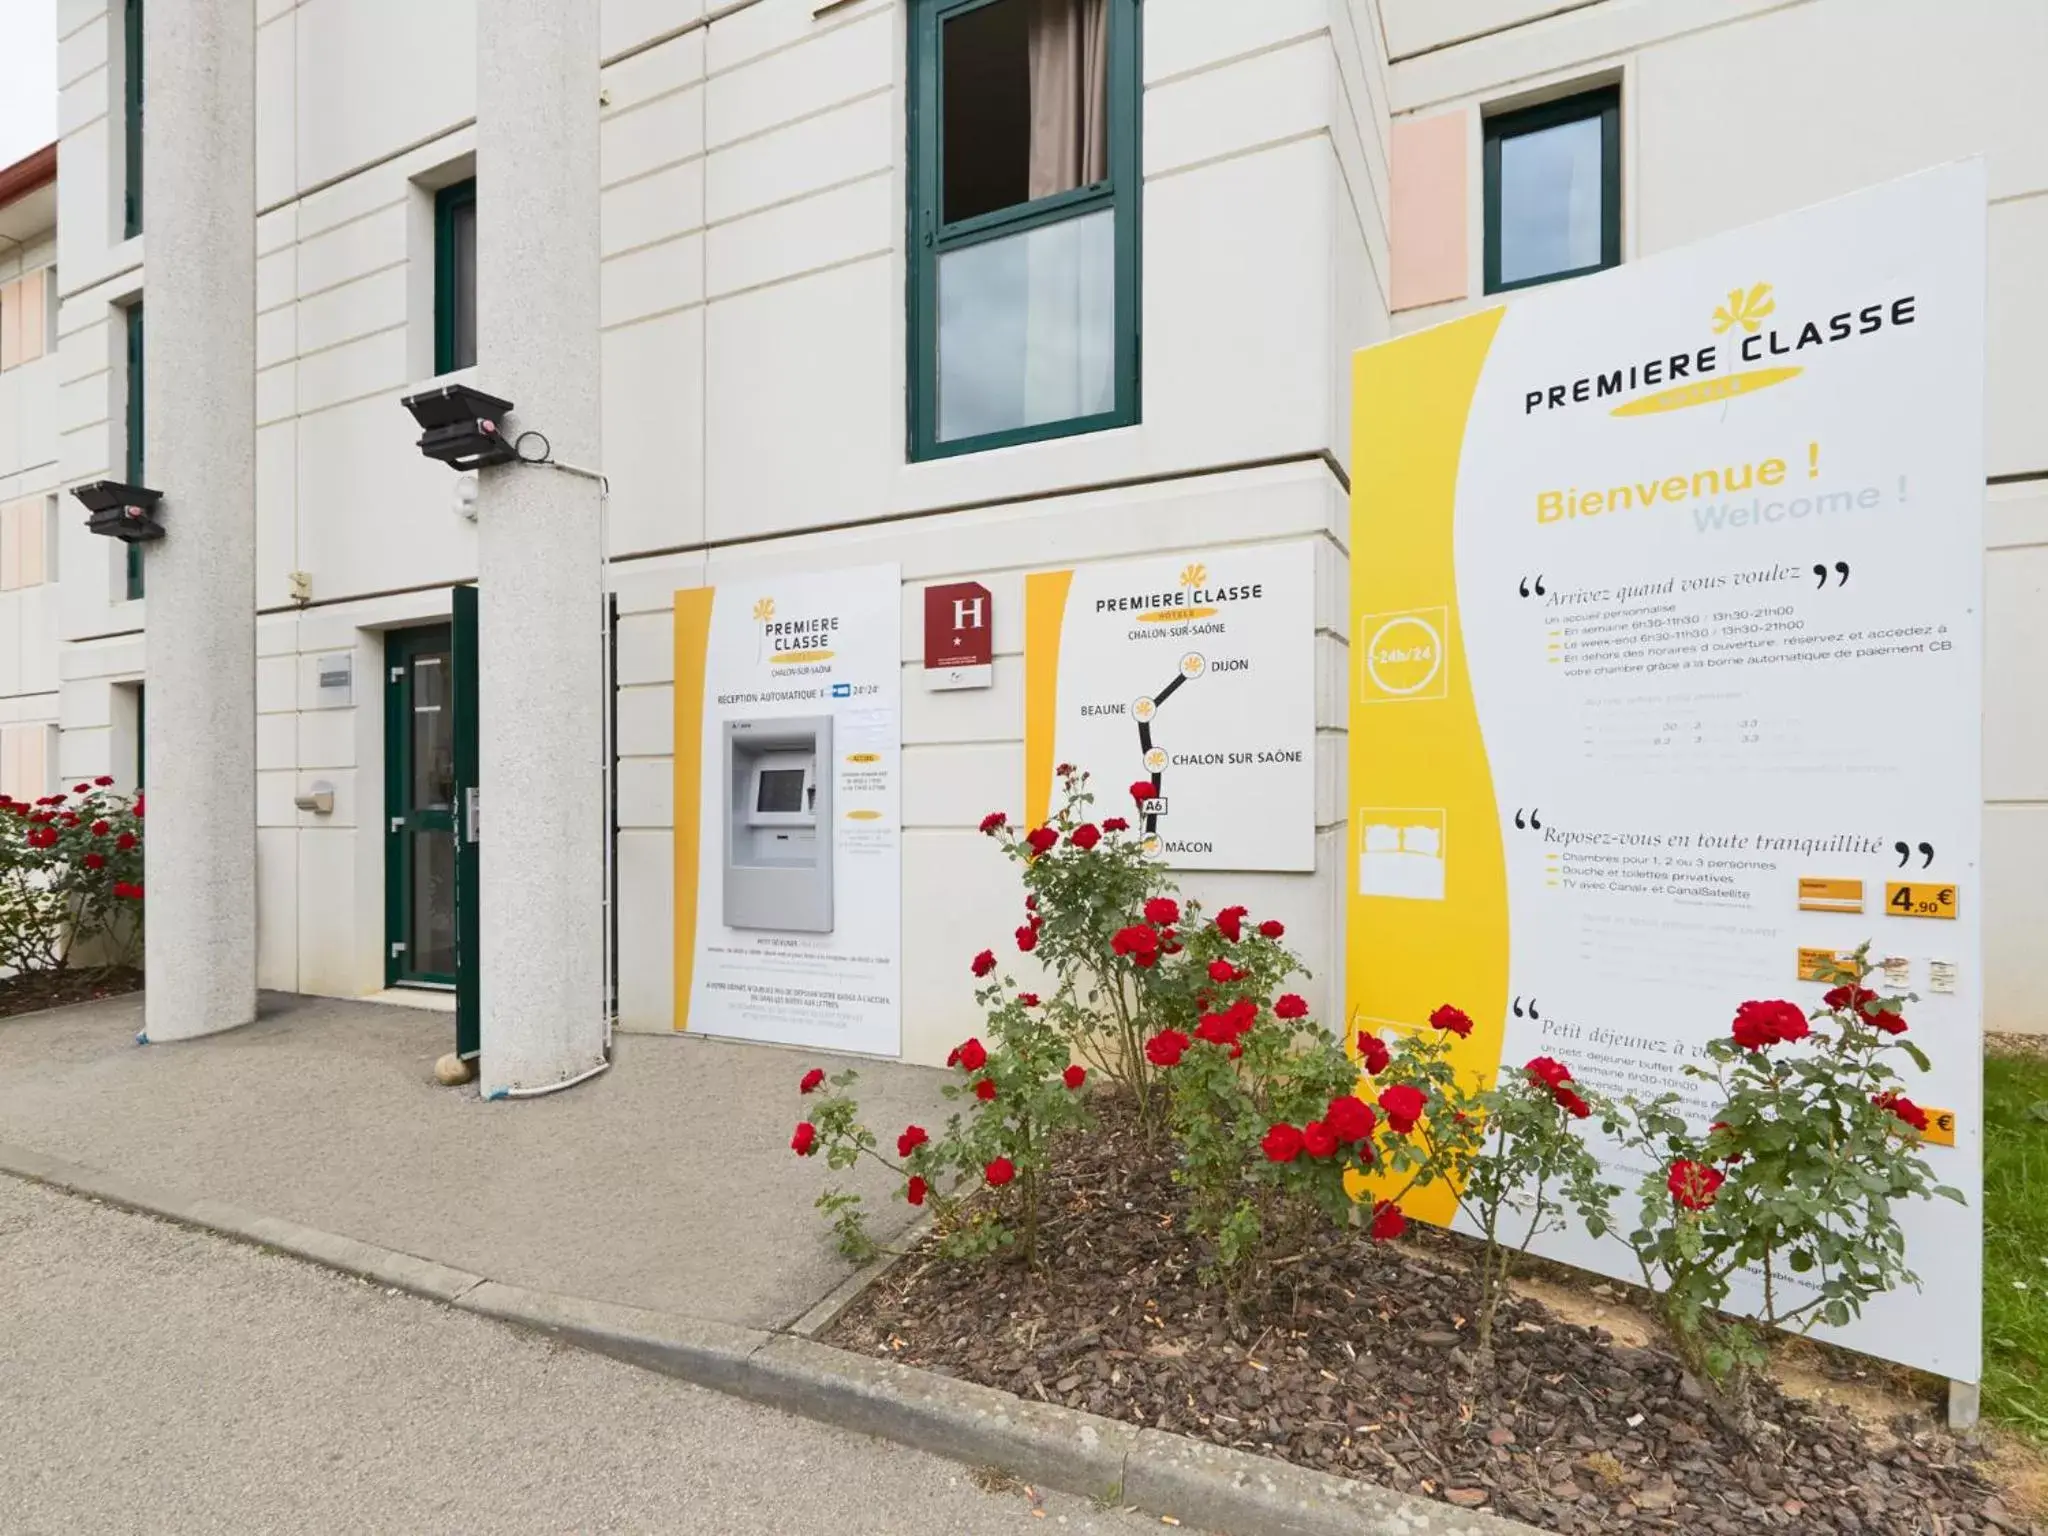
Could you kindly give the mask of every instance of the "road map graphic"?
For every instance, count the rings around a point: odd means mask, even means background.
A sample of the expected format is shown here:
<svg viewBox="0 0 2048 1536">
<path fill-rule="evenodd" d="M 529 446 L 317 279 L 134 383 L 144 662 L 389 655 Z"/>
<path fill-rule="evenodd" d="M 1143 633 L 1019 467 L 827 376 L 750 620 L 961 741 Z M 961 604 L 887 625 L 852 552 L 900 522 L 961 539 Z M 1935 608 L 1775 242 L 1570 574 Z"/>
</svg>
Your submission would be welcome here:
<svg viewBox="0 0 2048 1536">
<path fill-rule="evenodd" d="M 1152 727 L 1159 709 L 1185 683 L 1204 674 L 1207 664 L 1202 654 L 1191 652 L 1181 658 L 1179 671 L 1156 695 L 1135 699 L 1132 708 L 1132 717 L 1136 724 L 1143 766 L 1153 782 L 1154 796 L 1140 807 L 1143 817 L 1143 829 L 1149 838 L 1157 838 L 1159 817 L 1167 813 L 1168 804 L 1164 791 L 1164 771 L 1170 758 L 1165 749 L 1155 744 Z"/>
</svg>

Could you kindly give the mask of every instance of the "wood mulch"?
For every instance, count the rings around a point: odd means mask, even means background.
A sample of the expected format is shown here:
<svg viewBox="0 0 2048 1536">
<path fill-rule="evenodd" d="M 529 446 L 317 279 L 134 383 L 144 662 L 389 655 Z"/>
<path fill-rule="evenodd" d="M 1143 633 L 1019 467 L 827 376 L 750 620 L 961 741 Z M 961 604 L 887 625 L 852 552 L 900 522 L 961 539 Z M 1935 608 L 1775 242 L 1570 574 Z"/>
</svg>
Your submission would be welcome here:
<svg viewBox="0 0 2048 1536">
<path fill-rule="evenodd" d="M 143 987 L 143 973 L 136 967 L 114 966 L 27 973 L 0 980 L 0 1018 L 135 992 Z"/>
<path fill-rule="evenodd" d="M 1672 1355 L 1562 1320 L 1531 1299 L 1509 1300 L 1497 1321 L 1493 1370 L 1481 1374 L 1470 1362 L 1475 1291 L 1465 1269 L 1437 1243 L 1374 1244 L 1350 1233 L 1328 1232 L 1264 1304 L 1233 1323 L 1215 1290 L 1201 1283 L 1168 1159 L 1125 1126 L 1107 1122 L 1069 1142 L 1052 1175 L 1042 1274 L 1009 1260 L 986 1265 L 945 1263 L 926 1247 L 904 1257 L 832 1324 L 829 1342 L 1037 1399 L 1215 1442 L 1570 1533 L 1857 1533 L 2048 1532 L 2006 1508 L 1960 1442 L 1922 1413 L 1900 1415 L 1886 1436 L 1871 1436 L 1842 1409 L 1760 1389 L 1758 1438 L 1747 1444 L 1722 1424 Z"/>
</svg>

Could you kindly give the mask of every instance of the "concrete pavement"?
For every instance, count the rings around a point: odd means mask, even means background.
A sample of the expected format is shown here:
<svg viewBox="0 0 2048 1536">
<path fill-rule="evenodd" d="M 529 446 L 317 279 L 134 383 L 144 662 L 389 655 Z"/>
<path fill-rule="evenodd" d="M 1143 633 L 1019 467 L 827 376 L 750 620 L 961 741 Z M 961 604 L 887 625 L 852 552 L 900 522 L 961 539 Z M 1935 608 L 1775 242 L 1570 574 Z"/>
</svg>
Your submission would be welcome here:
<svg viewBox="0 0 2048 1536">
<path fill-rule="evenodd" d="M 178 1192 L 217 1199 L 533 1288 L 763 1329 L 787 1326 L 847 1276 L 812 1201 L 829 1181 L 865 1189 L 883 1239 L 907 1226 L 910 1212 L 873 1173 L 836 1177 L 787 1149 L 801 1111 L 795 1083 L 814 1055 L 700 1038 L 617 1037 L 613 1070 L 556 1097 L 485 1104 L 474 1090 L 435 1086 L 431 1066 L 453 1037 L 446 1013 L 267 993 L 256 1024 L 209 1039 L 136 1047 L 140 999 L 119 998 L 0 1021 L 0 1140 Z M 946 1074 L 892 1063 L 861 1063 L 865 1107 L 885 1141 L 911 1119 L 937 1129 L 949 1111 L 938 1090 Z"/>
<path fill-rule="evenodd" d="M 204 1234 L 0 1178 L 0 1503 L 10 1532 L 677 1532 L 740 1536 L 829 1531 L 844 1536 L 1060 1531 L 1118 1536 L 1160 1529 L 1157 1520 L 1049 1493 L 1038 1507 L 1018 1488 L 986 1492 L 969 1470 L 918 1452 L 845 1433 Z"/>
</svg>

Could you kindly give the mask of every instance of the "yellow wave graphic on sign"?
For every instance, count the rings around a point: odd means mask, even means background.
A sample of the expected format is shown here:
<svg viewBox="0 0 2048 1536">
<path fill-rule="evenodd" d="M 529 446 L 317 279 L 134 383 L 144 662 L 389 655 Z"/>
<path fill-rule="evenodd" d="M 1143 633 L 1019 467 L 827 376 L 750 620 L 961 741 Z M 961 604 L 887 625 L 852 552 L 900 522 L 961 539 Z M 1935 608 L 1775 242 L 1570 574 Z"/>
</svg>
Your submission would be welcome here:
<svg viewBox="0 0 2048 1536">
<path fill-rule="evenodd" d="M 774 656 L 771 660 L 771 665 L 780 665 L 813 662 L 831 659 L 836 653 L 830 650 L 813 650 L 792 652 Z"/>
<path fill-rule="evenodd" d="M 1728 399 L 1782 383 L 1804 372 L 1799 365 L 1754 370 L 1713 379 L 1702 379 L 1613 407 L 1610 414 L 1617 417 L 1644 415 L 1671 411 Z"/>
<path fill-rule="evenodd" d="M 1213 607 L 1189 607 L 1148 612 L 1137 615 L 1137 623 L 1165 623 L 1186 621 L 1211 616 L 1219 611 Z"/>
<path fill-rule="evenodd" d="M 882 813 L 876 810 L 868 809 L 854 809 L 845 813 L 846 819 L 855 820 L 876 820 L 881 819 Z"/>
</svg>

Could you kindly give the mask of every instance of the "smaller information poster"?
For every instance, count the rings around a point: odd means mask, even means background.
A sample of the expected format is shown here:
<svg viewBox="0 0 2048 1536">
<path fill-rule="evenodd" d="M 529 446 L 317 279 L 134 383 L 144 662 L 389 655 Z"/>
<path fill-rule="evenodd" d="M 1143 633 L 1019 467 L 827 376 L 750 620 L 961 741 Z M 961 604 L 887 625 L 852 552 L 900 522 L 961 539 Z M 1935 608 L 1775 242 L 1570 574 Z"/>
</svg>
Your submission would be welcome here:
<svg viewBox="0 0 2048 1536">
<path fill-rule="evenodd" d="M 1027 811 L 1036 823 L 1048 814 L 1055 765 L 1069 762 L 1091 773 L 1102 814 L 1128 814 L 1169 866 L 1182 869 L 1309 871 L 1315 866 L 1314 552 L 1300 542 L 1208 550 L 1031 574 L 1027 579 Z M 1141 806 L 1129 798 L 1128 786 L 1143 780 L 1153 791 Z"/>
<path fill-rule="evenodd" d="M 832 572 L 758 577 L 675 594 L 675 1028 L 761 1041 L 890 1056 L 900 1053 L 900 798 L 901 584 L 896 565 Z"/>
</svg>

